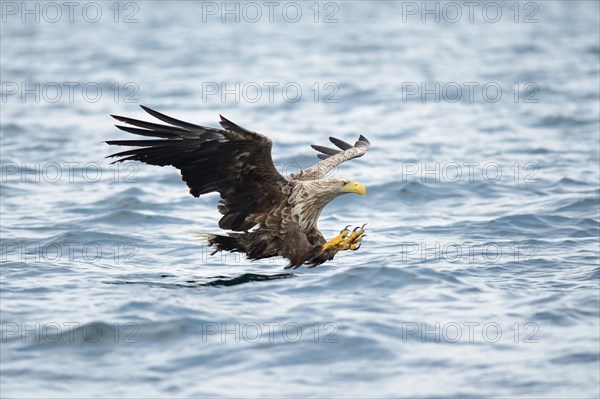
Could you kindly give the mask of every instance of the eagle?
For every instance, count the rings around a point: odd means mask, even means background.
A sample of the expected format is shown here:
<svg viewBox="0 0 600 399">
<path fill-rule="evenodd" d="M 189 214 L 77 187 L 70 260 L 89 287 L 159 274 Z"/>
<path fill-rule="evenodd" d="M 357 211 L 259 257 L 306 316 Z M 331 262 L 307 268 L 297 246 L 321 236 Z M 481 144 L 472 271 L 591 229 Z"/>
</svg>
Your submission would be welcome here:
<svg viewBox="0 0 600 399">
<path fill-rule="evenodd" d="M 202 126 L 176 119 L 141 105 L 143 110 L 163 123 L 156 123 L 115 115 L 110 116 L 127 125 L 115 125 L 121 130 L 148 139 L 105 141 L 109 145 L 137 147 L 107 156 L 118 158 L 113 163 L 132 160 L 160 166 L 170 165 L 178 169 L 194 198 L 214 191 L 220 194 L 218 209 L 222 216 L 218 224 L 221 229 L 226 230 L 223 234 L 201 234 L 214 252 L 227 251 L 244 253 L 250 261 L 279 256 L 290 260 L 285 269 L 295 269 L 301 266 L 314 267 L 332 259 L 339 251 L 358 250 L 365 235 L 365 225 L 350 230 L 348 225 L 330 240 L 326 240 L 317 227 L 318 218 L 326 205 L 340 195 L 350 193 L 366 195 L 365 185 L 343 178 L 326 178 L 328 173 L 345 161 L 362 156 L 369 150 L 370 142 L 362 134 L 353 145 L 333 137 L 328 138 L 338 149 L 317 145 L 311 145 L 318 152 L 319 162 L 286 178 L 277 171 L 271 156 L 272 140 L 265 135 L 245 129 L 220 115 L 220 124 L 223 129 Z"/>
</svg>

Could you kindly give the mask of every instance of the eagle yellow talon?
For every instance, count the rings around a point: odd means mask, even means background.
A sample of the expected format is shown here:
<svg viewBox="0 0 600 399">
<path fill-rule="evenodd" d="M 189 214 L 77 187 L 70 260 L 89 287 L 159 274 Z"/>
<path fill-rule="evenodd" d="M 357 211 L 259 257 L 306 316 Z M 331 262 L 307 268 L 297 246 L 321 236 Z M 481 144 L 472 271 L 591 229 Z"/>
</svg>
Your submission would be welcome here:
<svg viewBox="0 0 600 399">
<path fill-rule="evenodd" d="M 348 229 L 349 225 L 341 231 L 339 235 L 331 239 L 323 245 L 322 250 L 324 251 L 333 250 L 337 251 L 352 250 L 358 250 L 361 245 L 360 243 L 363 239 L 365 230 L 364 228 L 366 224 L 361 227 L 355 227 L 351 233 Z"/>
<path fill-rule="evenodd" d="M 344 233 L 345 231 L 346 233 L 346 234 L 350 232 L 348 229 L 350 226 L 351 225 L 347 225 L 345 228 L 340 231 L 340 234 Z"/>
<path fill-rule="evenodd" d="M 349 233 L 349 231 L 346 226 L 346 228 L 341 231 L 337 236 L 331 239 L 325 244 L 323 246 L 323 251 L 332 250 L 332 249 L 337 250 L 342 250 L 338 248 L 340 248 L 344 242 Z"/>
<path fill-rule="evenodd" d="M 361 239 L 362 241 L 362 235 L 363 235 L 365 231 L 364 227 L 365 225 L 361 226 L 363 227 L 356 227 L 352 232 L 347 238 L 348 241 L 353 242 L 359 242 Z M 356 240 L 359 239 L 358 241 Z"/>
<path fill-rule="evenodd" d="M 349 249 L 355 251 L 359 249 L 361 245 L 361 243 L 357 243 L 359 244 L 351 244 Z"/>
</svg>

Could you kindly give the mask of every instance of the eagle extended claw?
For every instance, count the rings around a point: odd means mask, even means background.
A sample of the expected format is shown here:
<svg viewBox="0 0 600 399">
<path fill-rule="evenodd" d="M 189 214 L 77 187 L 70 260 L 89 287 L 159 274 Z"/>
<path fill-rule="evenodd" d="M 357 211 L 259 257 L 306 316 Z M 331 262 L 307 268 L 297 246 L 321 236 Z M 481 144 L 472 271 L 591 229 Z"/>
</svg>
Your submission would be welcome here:
<svg viewBox="0 0 600 399">
<path fill-rule="evenodd" d="M 348 225 L 347 227 L 340 231 L 340 233 L 335 237 L 331 239 L 326 243 L 322 246 L 322 251 L 333 250 L 339 251 L 342 250 L 342 245 L 345 241 L 346 238 L 350 232 L 347 228 L 351 225 Z"/>
<path fill-rule="evenodd" d="M 364 226 L 354 228 L 351 233 L 348 229 L 349 225 L 341 231 L 339 235 L 333 238 L 323 245 L 322 250 L 324 251 L 333 250 L 337 251 L 352 250 L 357 250 L 361 247 L 361 242 L 366 235 L 364 235 L 364 228 L 366 224 L 362 225 Z"/>
<path fill-rule="evenodd" d="M 347 238 L 346 240 L 350 242 L 351 243 L 358 242 L 361 240 L 357 241 L 356 240 L 358 239 L 363 235 L 365 231 L 364 228 L 365 225 L 361 226 L 363 227 L 356 227 L 352 232 Z"/>
</svg>

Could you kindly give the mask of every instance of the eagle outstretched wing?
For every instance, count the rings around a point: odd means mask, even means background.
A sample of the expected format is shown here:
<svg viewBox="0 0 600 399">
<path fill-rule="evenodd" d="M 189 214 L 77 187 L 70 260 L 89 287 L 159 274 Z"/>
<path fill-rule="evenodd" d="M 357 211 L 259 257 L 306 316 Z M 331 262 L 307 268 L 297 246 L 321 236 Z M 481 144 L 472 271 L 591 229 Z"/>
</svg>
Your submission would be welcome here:
<svg viewBox="0 0 600 399">
<path fill-rule="evenodd" d="M 329 137 L 330 141 L 340 149 L 335 149 L 318 145 L 311 145 L 312 148 L 319 152 L 318 156 L 321 161 L 292 177 L 297 180 L 315 180 L 324 178 L 328 173 L 340 164 L 351 159 L 363 156 L 368 150 L 370 146 L 370 141 L 361 134 L 359 138 L 353 145 L 334 137 Z"/>
<path fill-rule="evenodd" d="M 220 229 L 244 231 L 253 227 L 257 222 L 248 217 L 252 214 L 263 212 L 275 203 L 281 202 L 290 183 L 276 170 L 271 156 L 272 142 L 268 137 L 245 129 L 221 116 L 221 129 L 200 126 L 179 120 L 142 106 L 146 112 L 168 125 L 142 121 L 126 117 L 112 115 L 115 119 L 135 127 L 116 125 L 119 129 L 137 135 L 152 137 L 152 139 L 132 140 L 114 140 L 105 142 L 112 145 L 141 147 L 109 155 L 118 158 L 115 162 L 135 160 L 158 166 L 172 165 L 181 171 L 182 178 L 187 184 L 192 195 L 196 197 L 209 192 L 219 192 L 221 196 L 219 211 L 224 215 L 219 222 Z"/>
</svg>

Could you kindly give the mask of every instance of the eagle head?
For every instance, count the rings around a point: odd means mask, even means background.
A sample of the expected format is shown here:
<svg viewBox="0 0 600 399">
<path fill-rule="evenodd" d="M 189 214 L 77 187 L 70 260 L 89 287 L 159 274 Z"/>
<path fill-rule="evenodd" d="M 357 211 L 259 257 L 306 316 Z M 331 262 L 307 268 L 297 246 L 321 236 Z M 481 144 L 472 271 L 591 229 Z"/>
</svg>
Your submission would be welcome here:
<svg viewBox="0 0 600 399">
<path fill-rule="evenodd" d="M 342 178 L 340 179 L 336 179 L 335 184 L 336 182 L 338 186 L 338 190 L 340 190 L 340 194 L 353 193 L 359 194 L 364 196 L 366 193 L 366 189 L 364 185 L 360 183 L 349 180 L 349 179 Z"/>
<path fill-rule="evenodd" d="M 311 187 L 314 192 L 315 196 L 325 198 L 329 201 L 338 196 L 343 194 L 354 193 L 364 195 L 366 194 L 366 189 L 364 185 L 346 178 L 336 178 L 330 179 L 316 180 L 312 182 Z"/>
<path fill-rule="evenodd" d="M 307 181 L 300 181 L 296 182 L 296 186 L 291 198 L 292 205 L 293 209 L 292 213 L 298 217 L 298 223 L 303 231 L 307 231 L 314 227 L 321 212 L 326 205 L 338 196 L 349 193 L 353 193 L 365 195 L 367 190 L 363 184 L 344 178 L 334 178 L 332 179 L 323 179 Z"/>
</svg>

